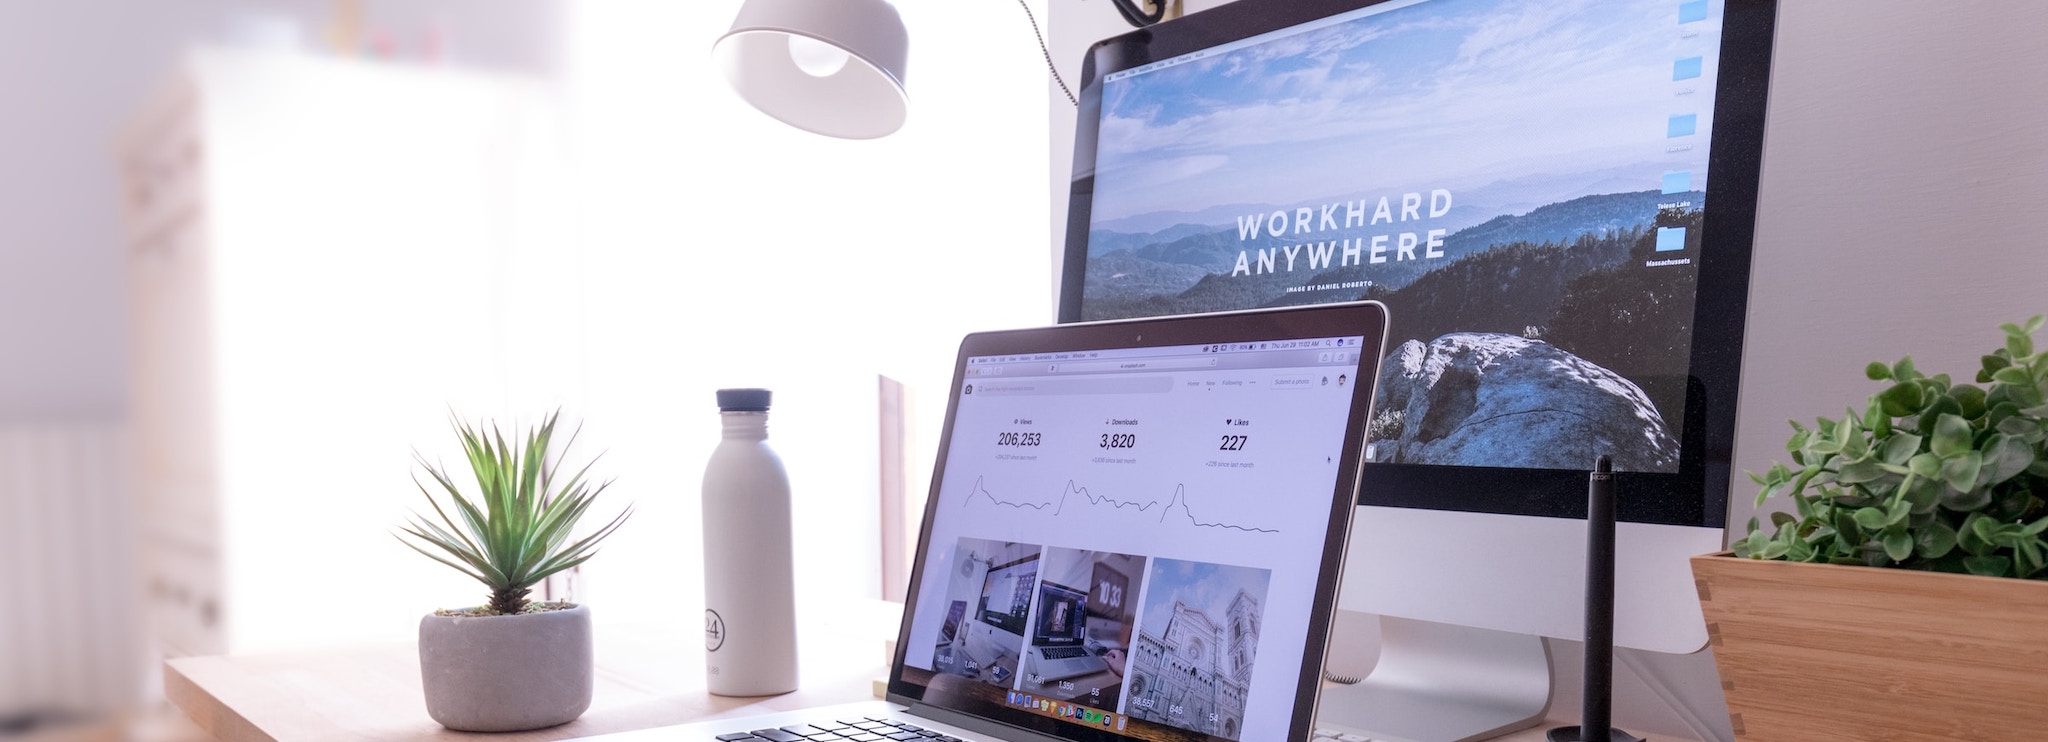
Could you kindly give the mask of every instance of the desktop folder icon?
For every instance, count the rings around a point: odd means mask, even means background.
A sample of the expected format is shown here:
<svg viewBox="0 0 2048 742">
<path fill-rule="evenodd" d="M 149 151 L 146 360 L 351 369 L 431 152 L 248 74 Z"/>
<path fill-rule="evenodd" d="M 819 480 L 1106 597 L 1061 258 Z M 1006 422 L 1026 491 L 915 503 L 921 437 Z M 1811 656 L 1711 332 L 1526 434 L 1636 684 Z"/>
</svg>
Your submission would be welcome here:
<svg viewBox="0 0 2048 742">
<path fill-rule="evenodd" d="M 1697 123 L 1697 114 L 1681 114 L 1670 116 L 1667 127 L 1667 138 L 1690 136 L 1696 133 Z"/>
<path fill-rule="evenodd" d="M 1674 62 L 1672 80 L 1677 81 L 1699 78 L 1703 72 L 1703 56 L 1698 56 L 1679 59 Z"/>
<path fill-rule="evenodd" d="M 1679 3 L 1679 20 L 1680 24 L 1702 21 L 1708 17 L 1708 0 L 1685 0 Z"/>
<path fill-rule="evenodd" d="M 1668 171 L 1662 176 L 1661 194 L 1675 194 L 1686 193 L 1692 190 L 1691 179 L 1691 170 Z"/>
<path fill-rule="evenodd" d="M 1681 227 L 1662 227 L 1657 230 L 1655 245 L 1655 252 L 1681 251 L 1685 248 L 1687 228 Z"/>
</svg>

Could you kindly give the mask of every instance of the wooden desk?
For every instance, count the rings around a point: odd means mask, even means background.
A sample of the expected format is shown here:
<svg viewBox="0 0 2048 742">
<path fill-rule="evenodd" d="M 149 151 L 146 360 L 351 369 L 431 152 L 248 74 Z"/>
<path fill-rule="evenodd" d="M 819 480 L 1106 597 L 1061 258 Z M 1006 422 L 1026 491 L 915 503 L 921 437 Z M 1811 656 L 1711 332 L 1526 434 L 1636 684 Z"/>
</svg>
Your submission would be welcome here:
<svg viewBox="0 0 2048 742">
<path fill-rule="evenodd" d="M 226 742 L 337 739 L 378 740 L 478 739 L 479 735 L 450 731 L 431 721 L 425 710 L 415 646 L 409 642 L 353 648 L 264 655 L 191 657 L 167 661 L 164 672 L 166 696 L 209 733 Z M 801 690 L 787 695 L 759 698 L 726 698 L 703 691 L 703 653 L 695 634 L 680 626 L 599 626 L 596 632 L 596 687 L 592 706 L 580 719 L 565 725 L 530 732 L 488 735 L 506 741 L 553 740 L 668 725 L 724 716 L 740 716 L 873 698 L 873 683 L 886 672 L 881 644 L 842 643 L 836 653 L 805 646 Z M 1500 742 L 1541 742 L 1548 727 L 1568 724 L 1572 710 L 1565 710 L 1538 727 L 1502 737 Z"/>
<path fill-rule="evenodd" d="M 343 649 L 262 655 L 189 657 L 164 663 L 165 695 L 201 727 L 225 742 L 328 739 L 387 740 L 477 739 L 478 735 L 447 730 L 426 715 L 416 646 L 410 642 Z M 791 694 L 759 698 L 720 698 L 704 691 L 702 641 L 690 626 L 598 625 L 595 634 L 595 692 L 591 707 L 574 723 L 528 732 L 488 736 L 508 741 L 553 740 L 668 725 L 724 716 L 740 716 L 873 698 L 873 681 L 886 672 L 881 641 L 824 652 L 805 645 L 800 690 Z"/>
</svg>

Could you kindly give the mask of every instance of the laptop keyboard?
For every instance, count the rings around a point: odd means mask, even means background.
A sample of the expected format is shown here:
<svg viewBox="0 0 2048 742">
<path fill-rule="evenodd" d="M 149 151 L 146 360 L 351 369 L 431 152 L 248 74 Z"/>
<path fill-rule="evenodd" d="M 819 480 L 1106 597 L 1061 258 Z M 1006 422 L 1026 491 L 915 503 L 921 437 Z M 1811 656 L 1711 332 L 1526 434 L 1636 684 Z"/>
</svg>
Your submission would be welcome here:
<svg viewBox="0 0 2048 742">
<path fill-rule="evenodd" d="M 854 742 L 903 742 L 935 740 L 939 742 L 965 742 L 959 738 L 892 719 L 872 717 L 865 717 L 834 722 L 818 722 L 718 735 L 715 739 L 721 742 L 836 742 L 844 740 Z"/>
<path fill-rule="evenodd" d="M 1041 647 L 1038 652 L 1047 659 L 1066 659 L 1084 656 L 1089 654 L 1088 650 L 1082 647 Z"/>
</svg>

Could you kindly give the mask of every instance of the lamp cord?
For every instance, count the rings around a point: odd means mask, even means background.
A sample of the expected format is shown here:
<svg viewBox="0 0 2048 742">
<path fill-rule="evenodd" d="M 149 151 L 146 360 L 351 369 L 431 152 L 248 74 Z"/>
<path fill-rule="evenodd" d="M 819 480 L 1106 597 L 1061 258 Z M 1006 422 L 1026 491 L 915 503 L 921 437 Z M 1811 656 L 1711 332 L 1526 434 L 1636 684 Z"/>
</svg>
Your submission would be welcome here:
<svg viewBox="0 0 2048 742">
<path fill-rule="evenodd" d="M 1153 10 L 1149 12 L 1141 11 L 1136 4 L 1135 0 L 1112 0 L 1112 3 L 1127 22 L 1134 27 L 1140 28 L 1160 22 L 1164 17 L 1168 0 L 1151 0 Z"/>
<path fill-rule="evenodd" d="M 1020 6 L 1024 10 L 1036 36 L 1049 71 L 1052 77 L 1069 100 L 1071 104 L 1078 106 L 1078 101 L 1061 77 L 1051 56 L 1042 32 L 1028 4 L 1023 0 L 1018 0 Z"/>
</svg>

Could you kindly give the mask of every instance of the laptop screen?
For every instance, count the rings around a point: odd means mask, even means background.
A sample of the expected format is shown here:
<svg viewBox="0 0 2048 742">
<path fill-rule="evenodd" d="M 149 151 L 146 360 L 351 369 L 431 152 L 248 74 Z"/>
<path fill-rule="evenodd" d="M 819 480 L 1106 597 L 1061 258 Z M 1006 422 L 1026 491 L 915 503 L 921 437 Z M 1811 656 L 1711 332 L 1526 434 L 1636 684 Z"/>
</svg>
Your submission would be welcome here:
<svg viewBox="0 0 2048 742">
<path fill-rule="evenodd" d="M 1384 317 L 1377 304 L 1352 305 L 1080 325 L 971 336 L 963 346 L 891 690 L 892 695 L 1073 739 L 1271 739 L 1302 736 L 1312 705 L 1328 611 L 1349 518 Z"/>
<path fill-rule="evenodd" d="M 1058 646 L 1079 644 L 1087 639 L 1086 626 L 1082 610 L 1084 595 L 1081 591 L 1047 581 L 1040 581 L 1036 629 L 1032 644 L 1040 646 Z M 1033 674 L 1027 671 L 1022 674 Z"/>
</svg>

